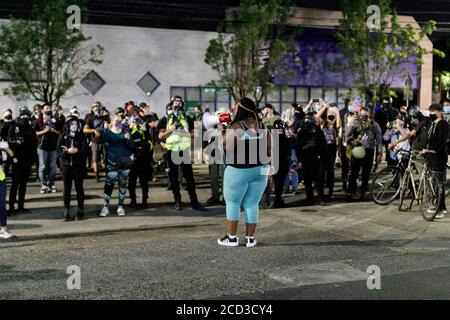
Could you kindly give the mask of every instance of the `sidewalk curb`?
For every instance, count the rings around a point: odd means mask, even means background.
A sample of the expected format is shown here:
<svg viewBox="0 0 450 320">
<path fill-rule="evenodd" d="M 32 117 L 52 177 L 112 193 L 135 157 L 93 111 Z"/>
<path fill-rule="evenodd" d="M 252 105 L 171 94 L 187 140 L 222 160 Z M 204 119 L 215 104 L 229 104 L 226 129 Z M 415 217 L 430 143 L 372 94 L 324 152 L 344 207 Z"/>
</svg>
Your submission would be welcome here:
<svg viewBox="0 0 450 320">
<path fill-rule="evenodd" d="M 167 229 L 175 229 L 190 228 L 210 226 L 217 225 L 221 222 L 215 223 L 211 221 L 207 221 L 208 222 L 189 223 L 181 225 L 179 224 L 171 224 L 155 226 L 146 225 L 134 227 L 125 228 L 109 229 L 94 231 L 79 232 L 79 233 L 72 232 L 56 234 L 49 234 L 45 233 L 40 235 L 22 236 L 16 236 L 8 240 L 0 241 L 0 243 L 4 243 L 21 242 L 37 240 L 49 240 L 80 237 L 98 236 L 122 232 L 136 232 L 156 230 Z"/>
</svg>

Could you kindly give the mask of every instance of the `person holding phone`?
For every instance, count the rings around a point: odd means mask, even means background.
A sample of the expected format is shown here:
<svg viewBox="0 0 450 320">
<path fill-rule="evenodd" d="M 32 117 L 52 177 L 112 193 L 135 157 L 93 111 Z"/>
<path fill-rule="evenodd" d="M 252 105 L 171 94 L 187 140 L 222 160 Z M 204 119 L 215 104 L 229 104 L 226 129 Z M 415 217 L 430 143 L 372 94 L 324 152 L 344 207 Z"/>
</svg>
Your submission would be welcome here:
<svg viewBox="0 0 450 320">
<path fill-rule="evenodd" d="M 70 202 L 71 198 L 72 182 L 74 182 L 77 196 L 78 208 L 76 215 L 76 220 L 82 220 L 84 216 L 84 204 L 85 196 L 83 187 L 84 173 L 87 147 L 87 143 L 82 131 L 83 127 L 81 121 L 74 117 L 69 117 L 67 123 L 65 132 L 59 137 L 57 149 L 59 153 L 59 156 L 64 185 L 64 221 L 68 222 L 72 220 L 70 210 Z"/>
<path fill-rule="evenodd" d="M 54 193 L 58 191 L 55 185 L 57 154 L 57 144 L 61 128 L 60 124 L 53 115 L 51 105 L 45 105 L 43 109 L 43 115 L 39 118 L 34 127 L 38 141 L 39 171 L 39 176 L 41 184 L 41 193 L 53 192 Z"/>
</svg>

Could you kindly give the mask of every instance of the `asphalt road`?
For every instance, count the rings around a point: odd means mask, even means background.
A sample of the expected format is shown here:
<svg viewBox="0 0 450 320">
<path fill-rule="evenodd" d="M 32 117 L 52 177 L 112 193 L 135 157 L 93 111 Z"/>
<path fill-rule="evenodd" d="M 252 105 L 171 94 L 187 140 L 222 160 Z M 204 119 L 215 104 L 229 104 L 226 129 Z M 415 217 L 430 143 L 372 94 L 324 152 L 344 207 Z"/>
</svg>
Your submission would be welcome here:
<svg viewBox="0 0 450 320">
<path fill-rule="evenodd" d="M 304 221 L 299 223 L 299 216 L 317 215 L 317 220 L 324 219 L 325 211 L 300 212 L 298 208 L 266 214 L 258 231 L 259 246 L 252 248 L 223 248 L 217 246 L 216 239 L 224 232 L 223 218 L 218 217 L 217 222 L 197 227 L 171 227 L 144 231 L 108 232 L 102 234 L 52 239 L 26 240 L 0 243 L 0 299 L 231 299 L 446 299 L 450 298 L 450 261 L 448 240 L 441 235 L 427 237 L 416 246 L 410 245 L 417 242 L 418 235 L 431 232 L 426 223 L 410 216 L 403 224 L 413 221 L 419 227 L 414 232 L 408 231 L 399 238 L 374 236 L 365 230 L 370 239 L 364 240 L 354 235 L 348 236 L 338 228 L 340 222 L 334 218 L 334 225 L 328 222 L 322 228 Z M 367 289 L 367 267 L 377 265 L 381 272 L 381 289 Z M 80 268 L 80 289 L 68 290 L 67 285 L 67 268 L 74 265 Z M 379 214 L 373 221 L 379 221 L 390 213 L 385 212 Z M 338 205 L 335 210 L 328 206 L 325 210 L 340 212 Z M 373 204 L 366 205 L 376 211 Z M 353 228 L 357 230 L 362 228 L 357 225 Z M 289 219 L 289 212 L 295 216 Z M 359 204 L 351 204 L 356 208 Z"/>
</svg>

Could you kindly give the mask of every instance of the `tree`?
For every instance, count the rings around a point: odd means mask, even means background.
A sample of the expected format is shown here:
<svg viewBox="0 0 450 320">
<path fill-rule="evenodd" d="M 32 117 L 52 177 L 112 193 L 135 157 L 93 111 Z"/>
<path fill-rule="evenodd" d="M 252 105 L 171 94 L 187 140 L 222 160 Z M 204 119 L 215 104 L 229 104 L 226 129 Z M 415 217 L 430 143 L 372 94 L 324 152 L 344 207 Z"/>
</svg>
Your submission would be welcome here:
<svg viewBox="0 0 450 320">
<path fill-rule="evenodd" d="M 292 39 L 299 30 L 288 30 L 287 24 L 290 14 L 291 0 L 241 0 L 239 8 L 233 12 L 231 21 L 222 23 L 218 29 L 218 37 L 210 41 L 205 57 L 205 62 L 211 66 L 219 75 L 219 80 L 211 81 L 212 86 L 226 88 L 235 100 L 247 96 L 253 96 L 258 106 L 265 94 L 276 86 L 275 77 L 285 84 L 294 74 L 292 65 L 295 48 Z"/>
<path fill-rule="evenodd" d="M 430 21 L 422 26 L 420 32 L 410 25 L 400 25 L 396 12 L 390 8 L 391 0 L 341 0 L 341 7 L 343 17 L 336 35 L 345 59 L 338 62 L 338 70 L 353 73 L 356 86 L 374 103 L 381 97 L 385 96 L 396 77 L 400 77 L 407 81 L 412 75 L 405 66 L 413 60 L 419 66 L 423 64 L 422 55 L 433 54 L 444 55 L 441 51 L 435 49 L 431 51 L 420 47 L 420 42 L 435 30 L 435 21 Z M 380 18 L 378 26 L 369 28 L 370 17 L 367 13 L 368 7 L 375 4 L 379 9 Z M 414 76 L 420 76 L 420 72 L 416 72 Z"/>
<path fill-rule="evenodd" d="M 4 94 L 25 99 L 31 98 L 46 104 L 59 104 L 60 99 L 75 83 L 82 75 L 87 64 L 98 64 L 102 62 L 99 58 L 103 52 L 103 47 L 90 44 L 91 38 L 84 35 L 80 29 L 68 29 L 67 22 L 69 15 L 66 11 L 69 6 L 76 4 L 81 8 L 81 22 L 87 21 L 86 10 L 83 2 L 79 1 L 57 0 L 41 0 L 34 2 L 30 20 L 19 20 L 11 19 L 11 23 L 0 26 L 0 71 L 8 74 L 12 81 L 10 87 L 4 90 Z"/>
</svg>

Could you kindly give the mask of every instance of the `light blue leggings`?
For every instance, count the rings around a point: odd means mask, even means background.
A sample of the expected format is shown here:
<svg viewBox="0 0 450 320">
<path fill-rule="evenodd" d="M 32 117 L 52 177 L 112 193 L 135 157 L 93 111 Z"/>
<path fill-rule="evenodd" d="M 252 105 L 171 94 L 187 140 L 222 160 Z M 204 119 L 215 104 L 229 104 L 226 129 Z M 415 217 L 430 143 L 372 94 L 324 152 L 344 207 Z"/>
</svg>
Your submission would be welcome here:
<svg viewBox="0 0 450 320">
<path fill-rule="evenodd" d="M 245 217 L 245 222 L 248 224 L 254 224 L 258 223 L 259 217 L 259 203 L 267 184 L 268 178 L 269 166 L 261 166 L 253 168 L 246 168 L 244 169 L 227 166 L 224 173 L 223 192 L 226 204 L 227 220 L 232 221 L 239 221 L 241 208 L 243 208 Z"/>
</svg>

